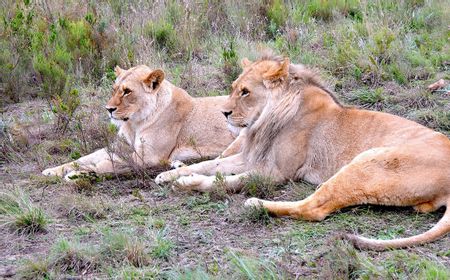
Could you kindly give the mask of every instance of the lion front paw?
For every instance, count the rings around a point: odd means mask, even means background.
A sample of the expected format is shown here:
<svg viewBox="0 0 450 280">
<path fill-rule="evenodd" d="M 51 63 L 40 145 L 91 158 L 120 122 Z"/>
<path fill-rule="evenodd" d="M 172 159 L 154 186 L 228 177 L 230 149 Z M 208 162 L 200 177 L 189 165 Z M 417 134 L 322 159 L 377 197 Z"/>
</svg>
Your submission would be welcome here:
<svg viewBox="0 0 450 280">
<path fill-rule="evenodd" d="M 206 191 L 212 188 L 214 181 L 215 177 L 208 176 L 196 174 L 192 174 L 188 176 L 183 176 L 177 179 L 174 183 L 174 187 L 181 189 L 193 190 L 202 191 Z"/>
<path fill-rule="evenodd" d="M 64 167 L 60 166 L 57 167 L 45 169 L 46 170 L 42 171 L 42 175 L 47 176 L 54 176 L 63 177 L 66 171 Z"/>
<path fill-rule="evenodd" d="M 175 170 L 173 170 L 169 171 L 163 172 L 156 176 L 155 181 L 155 183 L 159 185 L 173 181 L 178 177 L 177 172 L 176 174 Z"/>
<path fill-rule="evenodd" d="M 249 208 L 252 207 L 262 207 L 262 202 L 257 198 L 253 198 L 255 197 L 251 198 L 250 198 L 245 201 L 244 206 L 245 207 Z"/>
</svg>

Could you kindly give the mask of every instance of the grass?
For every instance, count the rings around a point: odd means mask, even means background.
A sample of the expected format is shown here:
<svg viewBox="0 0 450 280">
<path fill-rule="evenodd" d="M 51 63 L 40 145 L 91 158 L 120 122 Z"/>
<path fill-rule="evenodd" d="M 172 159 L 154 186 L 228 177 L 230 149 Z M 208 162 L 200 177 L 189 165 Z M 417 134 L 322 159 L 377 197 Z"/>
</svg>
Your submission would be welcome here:
<svg viewBox="0 0 450 280">
<path fill-rule="evenodd" d="M 24 261 L 24 262 L 21 266 L 19 271 L 18 272 L 18 276 L 22 279 L 51 279 L 51 269 L 49 264 L 47 260 L 45 259 L 29 260 L 29 259 Z"/>
<path fill-rule="evenodd" d="M 231 270 L 228 275 L 222 272 L 217 268 L 216 270 L 214 267 L 207 271 L 199 267 L 192 269 L 185 269 L 177 271 L 174 271 L 168 274 L 168 279 L 180 279 L 187 280 L 202 279 L 206 280 L 211 279 L 249 279 L 253 280 L 262 279 L 287 279 L 283 273 L 272 263 L 248 256 L 229 250 L 227 253 L 229 263 Z"/>
<path fill-rule="evenodd" d="M 104 236 L 103 244 L 102 253 L 103 258 L 108 259 L 113 263 L 116 263 L 116 266 L 120 264 L 126 263 L 132 266 L 137 267 L 141 267 L 147 265 L 150 261 L 149 254 L 145 245 L 139 238 L 130 233 L 122 232 L 108 232 Z"/>
<path fill-rule="evenodd" d="M 338 241 L 330 252 L 326 253 L 324 257 L 326 266 L 324 278 L 346 278 L 369 279 L 377 278 L 386 279 L 447 279 L 449 275 L 449 271 L 442 264 L 438 264 L 428 259 L 424 259 L 415 255 L 408 255 L 404 252 L 400 251 L 395 253 L 381 265 L 375 263 L 372 258 L 365 253 L 359 252 L 349 245 L 342 241 Z"/>
<path fill-rule="evenodd" d="M 157 232 L 154 238 L 154 242 L 151 251 L 151 255 L 155 258 L 164 259 L 168 259 L 172 253 L 175 246 L 171 240 L 167 238 L 166 233 L 167 232 L 163 229 Z"/>
<path fill-rule="evenodd" d="M 230 261 L 233 264 L 235 272 L 245 279 L 250 279 L 254 280 L 259 279 L 284 279 L 283 275 L 278 274 L 276 267 L 273 263 L 257 260 L 234 253 L 236 252 L 229 251 L 229 255 Z"/>
<path fill-rule="evenodd" d="M 110 275 L 110 277 L 114 277 L 120 279 L 128 280 L 147 279 L 156 279 L 160 274 L 158 270 L 153 268 L 137 268 L 133 266 L 128 266 L 130 267 L 123 267 L 118 270 L 113 270 Z"/>
<path fill-rule="evenodd" d="M 96 196 L 88 197 L 84 195 L 80 194 L 68 194 L 60 198 L 58 202 L 58 209 L 61 214 L 66 217 L 75 221 L 79 221 L 81 220 L 89 222 L 94 222 L 95 220 L 104 219 L 109 215 L 113 213 L 113 208 L 109 199 L 101 196 Z"/>
<path fill-rule="evenodd" d="M 80 241 L 70 241 L 66 239 L 59 239 L 54 245 L 51 251 L 50 260 L 50 264 L 52 268 L 61 273 L 69 273 L 84 274 L 89 273 L 94 271 L 98 268 L 99 264 L 99 256 L 95 249 L 79 242 Z"/>
<path fill-rule="evenodd" d="M 0 193 L 0 222 L 2 226 L 8 227 L 20 234 L 33 234 L 45 231 L 50 220 L 41 208 L 35 206 L 27 194 L 17 188 L 15 191 L 5 191 Z"/>
<path fill-rule="evenodd" d="M 17 278 L 65 278 L 69 277 L 139 279 L 252 279 L 274 278 L 299 279 L 338 278 L 379 279 L 445 279 L 449 277 L 449 235 L 432 243 L 408 249 L 375 253 L 355 250 L 344 242 L 334 240 L 341 233 L 356 233 L 377 238 L 403 237 L 421 233 L 433 226 L 444 213 L 418 214 L 407 208 L 361 206 L 345 209 L 318 223 L 271 217 L 260 208 L 243 209 L 243 203 L 250 196 L 278 200 L 295 200 L 304 198 L 318 187 L 301 181 L 278 186 L 269 178 L 253 174 L 245 179 L 243 193 L 228 193 L 222 175 L 216 176 L 216 190 L 210 194 L 180 193 L 155 186 L 152 180 L 158 171 L 132 166 L 133 172 L 125 176 L 83 176 L 75 183 L 39 175 L 44 168 L 66 162 L 117 142 L 117 128 L 109 124 L 103 108 L 111 93 L 115 66 L 126 68 L 140 64 L 164 69 L 168 80 L 195 96 L 229 95 L 231 82 L 240 74 L 240 60 L 245 57 L 254 60 L 262 49 L 270 48 L 295 62 L 317 68 L 332 91 L 348 105 L 391 113 L 410 119 L 450 136 L 449 98 L 444 90 L 429 92 L 427 86 L 442 78 L 449 82 L 448 1 L 439 0 L 391 1 L 345 0 L 267 1 L 166 1 L 164 5 L 147 2 L 110 0 L 105 2 L 53 1 L 50 6 L 43 2 L 2 0 L 0 46 L 0 208 L 1 279 L 3 271 L 17 271 Z M 124 154 L 130 150 L 116 148 Z"/>
</svg>

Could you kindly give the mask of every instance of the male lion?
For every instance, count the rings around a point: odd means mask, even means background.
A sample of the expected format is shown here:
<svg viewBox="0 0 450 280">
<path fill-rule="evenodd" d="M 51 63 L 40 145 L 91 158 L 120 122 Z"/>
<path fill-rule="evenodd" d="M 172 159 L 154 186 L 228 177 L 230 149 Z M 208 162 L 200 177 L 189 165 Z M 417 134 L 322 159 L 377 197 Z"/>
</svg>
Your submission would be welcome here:
<svg viewBox="0 0 450 280">
<path fill-rule="evenodd" d="M 230 189 L 240 189 L 242 176 L 252 171 L 270 175 L 278 182 L 302 178 L 312 183 L 322 185 L 313 194 L 303 200 L 295 202 L 275 202 L 251 198 L 246 201 L 246 206 L 262 206 L 275 215 L 283 215 L 315 221 L 321 221 L 330 214 L 344 207 L 361 204 L 373 204 L 403 206 L 412 206 L 419 212 L 430 212 L 443 206 L 447 208 L 443 218 L 427 232 L 413 237 L 390 240 L 376 240 L 350 235 L 346 235 L 357 247 L 376 249 L 405 247 L 432 241 L 450 232 L 450 140 L 445 136 L 416 123 L 394 115 L 345 107 L 340 104 L 311 71 L 289 63 L 289 60 L 276 57 L 264 57 L 253 63 L 243 59 L 243 72 L 232 85 L 232 92 L 223 110 L 230 124 L 248 128 L 242 152 L 227 158 L 204 162 L 162 173 L 155 178 L 158 184 L 180 176 L 175 185 L 184 188 L 205 191 L 212 189 L 214 177 L 194 174 L 213 175 L 217 172 L 222 172 Z"/>
<path fill-rule="evenodd" d="M 163 70 L 153 70 L 144 65 L 142 65 L 126 70 L 116 66 L 115 70 L 117 78 L 113 87 L 113 94 L 106 106 L 112 121 L 119 125 L 119 135 L 125 138 L 134 150 L 132 158 L 135 163 L 149 167 L 160 165 L 162 161 L 188 160 L 199 159 L 205 157 L 216 157 L 232 142 L 234 137 L 227 127 L 227 123 L 220 112 L 220 108 L 225 102 L 227 97 L 221 96 L 215 97 L 193 98 L 182 89 L 175 86 L 165 79 Z M 41 172 L 45 175 L 65 176 L 68 180 L 74 175 L 87 171 L 93 171 L 97 173 L 103 173 L 122 172 L 127 170 L 120 158 L 116 155 L 112 155 L 104 148 L 70 163 L 47 169 Z"/>
</svg>

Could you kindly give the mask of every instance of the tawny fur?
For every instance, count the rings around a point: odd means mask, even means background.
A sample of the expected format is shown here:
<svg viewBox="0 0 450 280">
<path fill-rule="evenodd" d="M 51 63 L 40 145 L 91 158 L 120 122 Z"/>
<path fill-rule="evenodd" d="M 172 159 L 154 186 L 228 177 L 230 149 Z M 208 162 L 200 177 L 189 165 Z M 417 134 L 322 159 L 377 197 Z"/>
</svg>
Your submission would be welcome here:
<svg viewBox="0 0 450 280">
<path fill-rule="evenodd" d="M 164 162 L 179 160 L 183 161 L 204 158 L 216 157 L 233 141 L 234 137 L 227 127 L 227 123 L 220 111 L 221 106 L 226 102 L 227 97 L 216 97 L 192 98 L 187 92 L 164 79 L 164 72 L 160 70 L 153 70 L 146 66 L 142 65 L 126 70 L 116 68 L 117 78 L 113 87 L 113 93 L 106 108 L 116 108 L 111 115 L 112 121 L 119 125 L 119 136 L 124 137 L 135 152 L 130 156 L 138 165 L 149 167 L 156 166 Z M 44 170 L 43 175 L 53 175 L 70 177 L 84 171 L 93 171 L 97 173 L 120 173 L 128 170 L 124 164 L 118 156 L 110 153 L 106 149 L 102 149 L 69 163 Z"/>
<path fill-rule="evenodd" d="M 315 221 L 320 221 L 339 209 L 353 205 L 368 204 L 403 206 L 413 206 L 417 211 L 430 212 L 446 205 L 447 209 L 442 219 L 426 233 L 407 238 L 391 240 L 374 240 L 351 235 L 347 236 L 356 245 L 362 248 L 380 249 L 406 247 L 432 241 L 450 232 L 450 140 L 442 134 L 403 118 L 389 114 L 364 110 L 342 106 L 331 93 L 326 90 L 315 73 L 300 66 L 290 64 L 288 59 L 265 57 L 255 62 L 243 61 L 243 72 L 233 84 L 231 96 L 222 111 L 227 112 L 229 124 L 248 128 L 243 142 L 243 152 L 232 157 L 204 162 L 160 174 L 155 181 L 162 182 L 179 177 L 177 186 L 205 191 L 212 189 L 211 177 L 199 175 L 193 173 L 213 175 L 217 172 L 234 175 L 224 177 L 232 190 L 239 189 L 242 183 L 236 179 L 252 171 L 271 176 L 279 183 L 300 178 L 320 186 L 313 194 L 303 200 L 295 202 L 274 202 L 252 198 L 246 201 L 246 206 L 262 206 L 274 214 Z"/>
</svg>

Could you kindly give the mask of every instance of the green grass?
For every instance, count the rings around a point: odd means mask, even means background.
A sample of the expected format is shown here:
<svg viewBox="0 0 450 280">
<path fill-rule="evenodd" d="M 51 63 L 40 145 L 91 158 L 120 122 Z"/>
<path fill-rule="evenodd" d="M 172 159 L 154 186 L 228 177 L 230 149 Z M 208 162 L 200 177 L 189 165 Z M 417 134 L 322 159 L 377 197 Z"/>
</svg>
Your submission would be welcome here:
<svg viewBox="0 0 450 280">
<path fill-rule="evenodd" d="M 169 239 L 167 238 L 166 231 L 163 229 L 157 232 L 154 238 L 154 241 L 151 249 L 151 253 L 152 257 L 162 259 L 168 259 L 171 255 L 172 254 L 175 247 L 174 243 Z"/>
<path fill-rule="evenodd" d="M 59 208 L 58 206 L 59 212 L 68 218 L 77 221 L 82 220 L 90 222 L 94 222 L 97 220 L 105 219 L 106 217 L 114 212 L 111 202 L 108 198 L 100 196 L 96 196 L 88 197 L 84 195 L 80 194 L 69 194 L 61 197 L 58 202 Z"/>
<path fill-rule="evenodd" d="M 70 273 L 83 274 L 92 272 L 97 270 L 100 264 L 100 257 L 96 249 L 86 244 L 83 244 L 76 240 L 68 240 L 63 238 L 57 241 L 52 248 L 49 259 L 50 259 L 50 264 L 53 269 L 60 273 Z"/>
<path fill-rule="evenodd" d="M 110 260 L 111 263 L 115 263 L 118 265 L 128 264 L 135 267 L 141 267 L 146 265 L 150 263 L 149 253 L 143 241 L 138 237 L 133 232 L 129 233 L 121 231 L 117 232 L 111 232 L 109 231 L 105 233 L 103 240 L 103 246 L 101 252 L 103 258 Z"/>
<path fill-rule="evenodd" d="M 42 259 L 32 260 L 28 259 L 23 262 L 18 272 L 18 276 L 22 279 L 51 279 L 51 269 L 47 259 Z"/>
<path fill-rule="evenodd" d="M 41 208 L 35 205 L 34 204 L 26 193 L 21 190 L 17 189 L 13 191 L 6 191 L 0 192 L 0 225 L 11 228 L 20 234 L 33 234 L 45 231 L 50 220 Z"/>
</svg>

